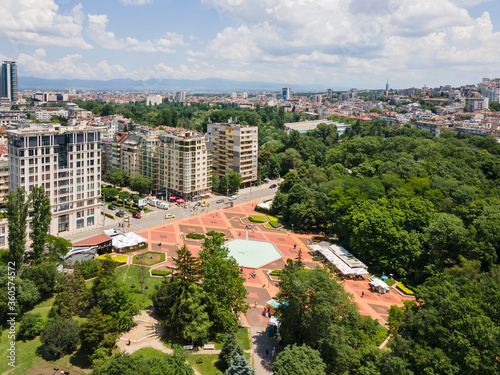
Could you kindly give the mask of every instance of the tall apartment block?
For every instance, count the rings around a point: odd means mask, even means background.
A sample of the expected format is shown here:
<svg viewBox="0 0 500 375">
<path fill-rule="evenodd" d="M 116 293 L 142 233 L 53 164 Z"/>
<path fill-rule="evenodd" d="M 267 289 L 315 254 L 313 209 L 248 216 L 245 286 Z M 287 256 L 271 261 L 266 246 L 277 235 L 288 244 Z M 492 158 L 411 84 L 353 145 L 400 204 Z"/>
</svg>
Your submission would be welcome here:
<svg viewBox="0 0 500 375">
<path fill-rule="evenodd" d="M 44 125 L 34 124 L 25 126 L 20 125 L 11 127 L 7 130 L 8 138 L 10 172 L 9 181 L 9 190 L 16 190 L 19 186 L 29 194 L 35 186 L 43 186 L 51 201 L 52 217 L 49 233 L 53 235 L 64 232 L 94 228 L 99 224 L 101 217 L 100 192 L 101 166 L 100 133 L 105 128 L 89 127 L 64 127 L 57 124 Z"/>
<path fill-rule="evenodd" d="M 18 83 L 17 66 L 15 61 L 3 61 L 0 77 L 0 97 L 4 98 L 8 98 L 11 102 L 17 102 L 18 98 Z"/>
<path fill-rule="evenodd" d="M 186 92 L 182 91 L 178 92 L 176 92 L 176 99 L 179 103 L 180 102 L 186 101 Z"/>
<path fill-rule="evenodd" d="M 211 160 L 207 147 L 208 138 L 203 134 L 192 131 L 173 129 L 166 131 L 157 131 L 150 128 L 136 130 L 132 133 L 120 134 L 115 135 L 112 140 L 103 140 L 103 169 L 108 170 L 117 167 L 125 171 L 130 178 L 139 174 L 145 177 L 153 178 L 154 190 L 164 190 L 170 196 L 174 195 L 189 200 L 194 200 L 209 197 L 211 186 Z"/>
<path fill-rule="evenodd" d="M 225 123 L 207 123 L 207 133 L 209 138 L 213 145 L 212 153 L 213 157 L 212 168 L 220 177 L 232 171 L 239 173 L 243 177 L 242 185 L 246 187 L 251 186 L 252 182 L 257 181 L 258 157 L 258 126 L 253 126 Z"/>
<path fill-rule="evenodd" d="M 291 92 L 291 88 L 283 88 L 282 91 L 282 99 L 285 100 L 290 100 L 292 99 Z"/>
</svg>

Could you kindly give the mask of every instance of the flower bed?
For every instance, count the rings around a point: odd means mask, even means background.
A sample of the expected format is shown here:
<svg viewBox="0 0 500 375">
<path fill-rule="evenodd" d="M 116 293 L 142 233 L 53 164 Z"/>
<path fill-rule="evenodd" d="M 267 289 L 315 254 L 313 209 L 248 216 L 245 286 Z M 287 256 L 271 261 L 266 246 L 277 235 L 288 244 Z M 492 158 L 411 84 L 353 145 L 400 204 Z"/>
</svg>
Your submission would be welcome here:
<svg viewBox="0 0 500 375">
<path fill-rule="evenodd" d="M 409 295 L 414 295 L 414 292 L 408 288 L 401 282 L 399 282 L 396 286 L 396 288 L 400 290 L 403 293 Z"/>
</svg>

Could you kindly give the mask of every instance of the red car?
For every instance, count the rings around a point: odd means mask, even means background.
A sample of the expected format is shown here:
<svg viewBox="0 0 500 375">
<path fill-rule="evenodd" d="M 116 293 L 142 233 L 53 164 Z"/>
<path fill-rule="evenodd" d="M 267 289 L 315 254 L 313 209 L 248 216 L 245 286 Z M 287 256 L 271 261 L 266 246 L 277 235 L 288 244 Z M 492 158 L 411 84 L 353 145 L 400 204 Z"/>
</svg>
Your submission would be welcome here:
<svg viewBox="0 0 500 375">
<path fill-rule="evenodd" d="M 137 213 L 133 213 L 132 216 L 134 218 L 140 219 L 141 217 L 141 215 Z"/>
</svg>

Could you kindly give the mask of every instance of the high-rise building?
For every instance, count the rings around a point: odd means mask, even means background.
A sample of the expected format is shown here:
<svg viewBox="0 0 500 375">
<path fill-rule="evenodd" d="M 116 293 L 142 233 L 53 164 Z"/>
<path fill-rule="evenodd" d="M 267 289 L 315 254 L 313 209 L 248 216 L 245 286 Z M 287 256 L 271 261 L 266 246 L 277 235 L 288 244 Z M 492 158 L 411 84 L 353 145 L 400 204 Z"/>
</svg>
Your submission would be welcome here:
<svg viewBox="0 0 500 375">
<path fill-rule="evenodd" d="M 130 178 L 139 174 L 145 177 L 152 178 L 154 190 L 165 190 L 169 196 L 174 195 L 189 200 L 201 199 L 209 196 L 211 187 L 211 160 L 207 147 L 208 138 L 203 134 L 192 131 L 173 129 L 166 131 L 159 131 L 149 128 L 140 128 L 131 133 L 121 133 L 114 136 L 112 141 L 103 141 L 103 167 L 107 170 L 117 167 L 125 171 Z"/>
<path fill-rule="evenodd" d="M 186 93 L 183 91 L 179 91 L 181 92 L 176 92 L 176 99 L 178 102 L 182 102 L 186 101 Z"/>
<path fill-rule="evenodd" d="M 212 153 L 213 157 L 212 165 L 213 171 L 222 176 L 232 171 L 239 173 L 243 177 L 242 186 L 251 186 L 252 182 L 257 180 L 258 155 L 258 127 L 245 125 L 233 124 L 207 123 L 207 133 L 209 138 L 213 145 Z"/>
<path fill-rule="evenodd" d="M 291 100 L 291 88 L 283 88 L 282 91 L 282 99 L 285 100 Z"/>
<path fill-rule="evenodd" d="M 35 186 L 43 186 L 51 202 L 52 219 L 49 232 L 54 235 L 64 232 L 94 228 L 100 223 L 101 215 L 100 195 L 101 191 L 101 166 L 100 133 L 105 128 L 89 127 L 67 127 L 56 124 L 41 125 L 36 124 L 21 126 L 13 126 L 8 129 L 9 165 L 9 190 L 16 190 L 19 186 L 29 194 Z"/>
<path fill-rule="evenodd" d="M 17 66 L 15 61 L 3 61 L 0 79 L 0 97 L 6 97 L 13 102 L 17 102 L 18 98 L 18 83 Z"/>
</svg>

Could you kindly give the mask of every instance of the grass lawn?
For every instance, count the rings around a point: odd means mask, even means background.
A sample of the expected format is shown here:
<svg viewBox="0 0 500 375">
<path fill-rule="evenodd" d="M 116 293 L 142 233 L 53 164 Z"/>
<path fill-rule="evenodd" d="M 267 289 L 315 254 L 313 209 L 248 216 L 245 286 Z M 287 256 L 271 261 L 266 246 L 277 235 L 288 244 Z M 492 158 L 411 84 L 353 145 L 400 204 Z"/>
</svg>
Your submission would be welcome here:
<svg viewBox="0 0 500 375">
<path fill-rule="evenodd" d="M 95 258 L 98 259 L 105 259 L 109 257 L 111 257 L 115 262 L 122 263 L 127 263 L 127 261 L 128 257 L 124 255 L 108 254 L 103 254 Z"/>
<path fill-rule="evenodd" d="M 149 266 L 165 261 L 165 254 L 166 253 L 149 251 L 142 254 L 134 256 L 133 259 L 133 264 L 142 264 L 148 266 Z M 137 259 L 140 255 L 141 259 Z"/>
<path fill-rule="evenodd" d="M 41 364 L 46 362 L 37 354 L 37 350 L 41 345 L 39 336 L 34 339 L 29 341 L 16 341 L 16 369 L 8 374 L 13 375 L 20 375 L 24 374 L 31 369 L 37 370 L 45 366 Z M 47 319 L 48 314 L 55 300 L 54 296 L 36 305 L 29 313 L 39 314 L 45 319 Z M 80 364 L 84 366 L 81 356 L 77 352 L 73 355 L 69 355 L 56 361 L 56 363 L 66 367 L 74 366 Z M 9 347 L 8 343 L 11 341 L 8 337 L 8 330 L 2 330 L 0 338 L 0 349 L 1 353 L 6 353 Z M 11 369 L 7 362 L 3 357 L 0 361 L 0 372 L 2 374 Z M 21 317 L 18 317 L 18 322 L 15 327 L 18 331 Z M 82 368 L 74 368 L 75 371 L 83 372 Z M 46 368 L 51 370 L 53 365 Z M 41 372 L 39 370 L 37 374 Z"/>
<path fill-rule="evenodd" d="M 249 350 L 250 348 L 250 341 L 249 332 L 247 327 L 239 327 L 237 331 L 237 339 L 238 343 L 242 346 L 243 350 Z M 211 344 L 215 344 L 215 349 L 217 350 L 221 350 L 222 348 L 223 342 L 214 341 L 210 341 Z"/>
<path fill-rule="evenodd" d="M 154 285 L 160 285 L 163 279 L 151 277 L 149 273 L 149 269 L 144 267 L 131 265 L 131 266 L 122 267 L 116 270 L 119 280 L 123 280 L 124 275 L 125 277 L 124 283 L 133 293 L 134 297 L 138 304 L 141 310 L 145 310 L 152 306 L 151 296 L 154 291 Z M 143 272 L 144 282 L 144 294 L 141 294 L 141 268 L 144 268 Z M 132 284 L 136 287 L 131 288 Z"/>
<path fill-rule="evenodd" d="M 195 354 L 188 356 L 188 360 L 189 364 L 197 370 L 200 374 L 207 375 L 213 375 L 222 374 L 221 370 L 218 370 L 215 364 L 218 360 L 218 354 L 211 354 L 205 355 Z M 199 364 L 195 361 L 200 358 L 203 358 L 203 362 Z"/>
</svg>

